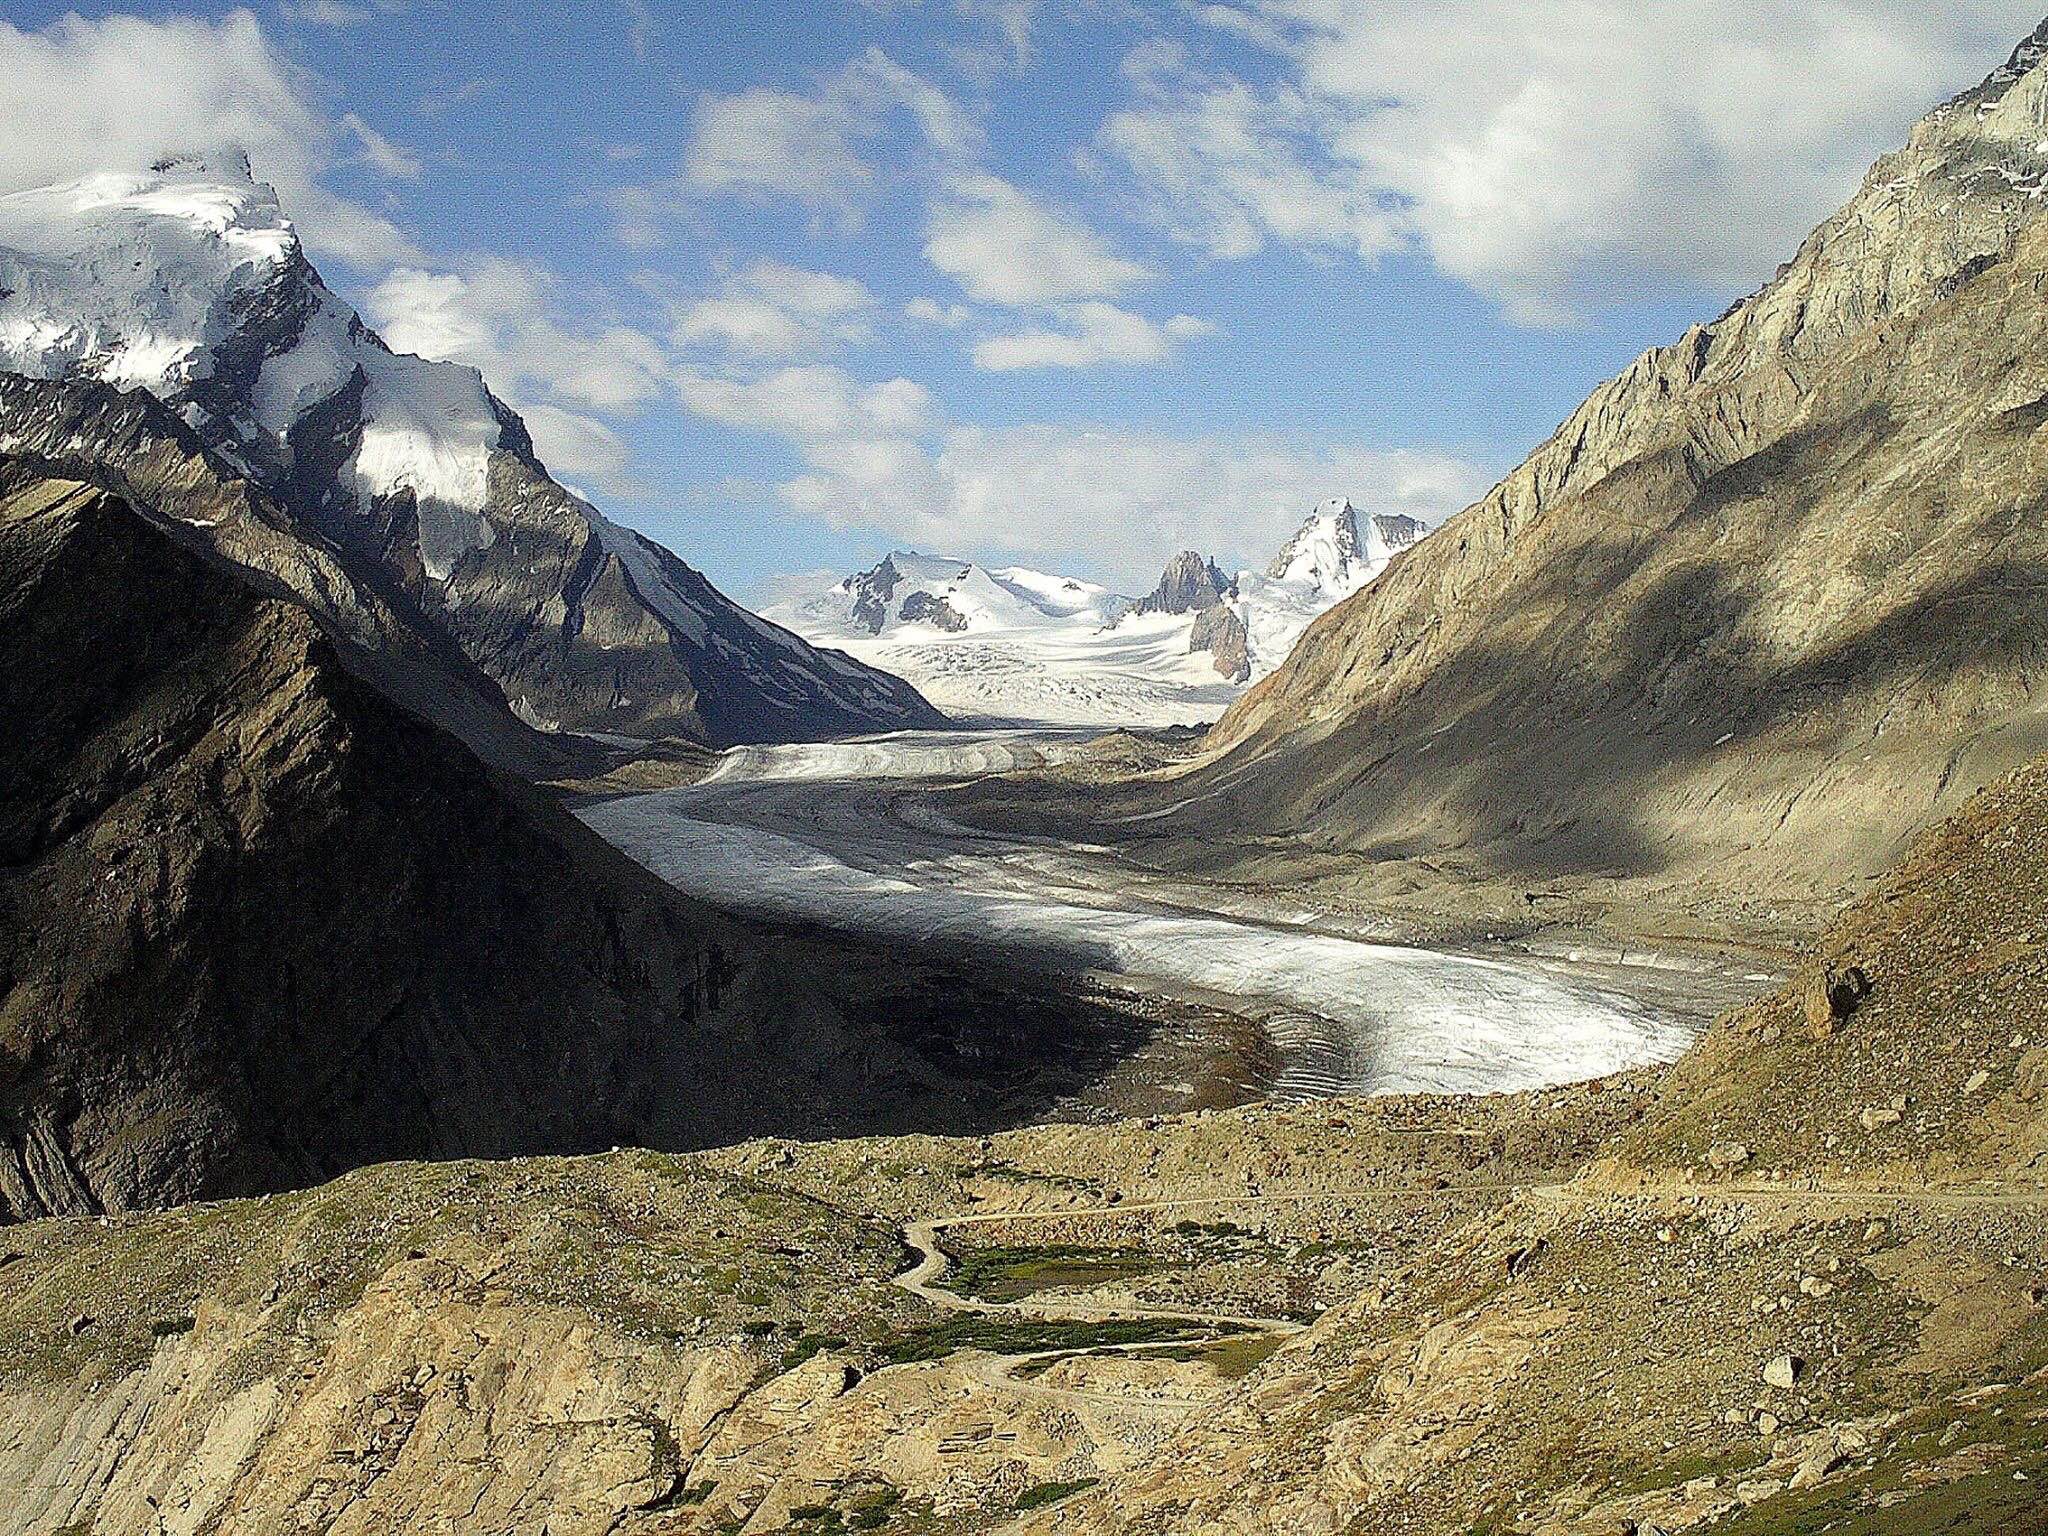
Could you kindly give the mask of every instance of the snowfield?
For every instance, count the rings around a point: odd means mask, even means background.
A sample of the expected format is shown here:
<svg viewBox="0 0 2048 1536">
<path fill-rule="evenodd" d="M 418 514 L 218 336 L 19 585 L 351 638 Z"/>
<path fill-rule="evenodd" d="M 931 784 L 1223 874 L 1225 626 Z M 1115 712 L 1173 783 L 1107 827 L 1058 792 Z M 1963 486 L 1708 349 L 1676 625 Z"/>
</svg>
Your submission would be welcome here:
<svg viewBox="0 0 2048 1536">
<path fill-rule="evenodd" d="M 1048 726 L 1203 724 L 1219 716 L 1240 691 L 1217 675 L 1209 656 L 1189 653 L 1190 618 L 1132 613 L 1137 603 L 1094 584 L 1019 567 L 989 569 L 961 560 L 897 551 L 877 566 L 818 595 L 769 607 L 764 617 L 807 638 L 903 677 L 948 715 L 968 721 L 1017 721 Z"/>
<path fill-rule="evenodd" d="M 1194 612 L 1141 612 L 1139 600 L 1082 580 L 1020 567 L 986 568 L 969 561 L 895 550 L 870 570 L 848 577 L 827 590 L 767 607 L 764 616 L 819 645 L 835 648 L 906 679 L 948 714 L 966 721 L 1085 727 L 1197 725 L 1216 720 L 1245 686 L 1221 674 L 1211 652 L 1191 648 L 1197 621 Z M 1421 522 L 1398 516 L 1365 516 L 1339 498 L 1319 505 L 1266 570 L 1237 572 L 1221 602 L 1237 615 L 1246 633 L 1251 682 L 1275 669 L 1314 618 L 1370 583 L 1399 552 L 1427 533 Z"/>
<path fill-rule="evenodd" d="M 1197 894 L 1121 868 L 1107 851 L 974 833 L 923 806 L 919 789 L 1057 757 L 1068 741 L 1011 733 L 987 737 L 904 735 L 828 746 L 738 750 L 699 786 L 607 801 L 579 813 L 593 828 L 674 886 L 722 906 L 759 915 L 809 920 L 888 939 L 999 952 L 1043 970 L 1104 973 L 1140 989 L 1202 994 L 1262 1023 L 1286 1059 L 1274 1097 L 1515 1090 L 1575 1081 L 1679 1056 L 1702 1022 L 1640 998 L 1624 973 L 1523 956 L 1452 953 L 1374 942 L 1314 928 L 1304 915 L 1287 921 L 1203 910 Z"/>
</svg>

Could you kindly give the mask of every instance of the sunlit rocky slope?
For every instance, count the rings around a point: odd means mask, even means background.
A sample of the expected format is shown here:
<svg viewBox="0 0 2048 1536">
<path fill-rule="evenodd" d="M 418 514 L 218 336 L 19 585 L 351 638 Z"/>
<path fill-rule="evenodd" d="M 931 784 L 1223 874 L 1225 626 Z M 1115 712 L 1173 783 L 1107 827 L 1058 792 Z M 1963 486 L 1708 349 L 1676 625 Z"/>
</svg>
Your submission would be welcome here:
<svg viewBox="0 0 2048 1536">
<path fill-rule="evenodd" d="M 1282 668 L 1230 711 L 1194 768 L 1102 798 L 1105 817 L 1162 812 L 1142 827 L 1173 858 L 1258 879 L 1318 878 L 1395 897 L 1416 887 L 1496 883 L 1513 895 L 1588 889 L 1595 901 L 1643 897 L 1760 921 L 1834 899 L 1895 859 L 1915 831 L 2048 743 L 2042 684 L 2048 672 L 2048 446 L 2048 221 L 2043 220 L 2048 77 L 2037 37 L 1983 85 L 1929 115 L 1762 291 L 1602 385 L 1519 470 L 1310 629 Z"/>
</svg>

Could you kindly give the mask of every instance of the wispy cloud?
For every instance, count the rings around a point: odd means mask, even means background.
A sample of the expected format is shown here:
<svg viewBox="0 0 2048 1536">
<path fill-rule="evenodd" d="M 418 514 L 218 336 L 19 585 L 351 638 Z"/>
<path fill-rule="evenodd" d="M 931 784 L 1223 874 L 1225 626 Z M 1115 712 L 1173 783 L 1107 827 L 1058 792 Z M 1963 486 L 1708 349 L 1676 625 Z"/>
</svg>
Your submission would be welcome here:
<svg viewBox="0 0 2048 1536">
<path fill-rule="evenodd" d="M 777 360 L 819 355 L 874 338 L 873 318 L 880 304 L 865 285 L 854 279 L 802 269 L 778 260 L 762 259 L 726 277 L 713 292 L 678 303 L 671 336 L 683 349 L 706 349 L 742 361 Z"/>
<path fill-rule="evenodd" d="M 955 177 L 932 206 L 924 254 L 935 268 L 953 278 L 970 296 L 985 303 L 1026 304 L 1112 296 L 1155 275 L 1149 267 L 1124 255 L 1078 218 L 996 176 L 980 173 Z"/>
<path fill-rule="evenodd" d="M 728 427 L 774 435 L 792 446 L 808 467 L 776 489 L 789 510 L 843 528 L 864 528 L 928 547 L 998 550 L 1133 581 L 1155 573 L 1161 550 L 1192 547 L 1246 560 L 1268 556 L 1317 500 L 1344 493 L 1368 511 L 1405 511 L 1436 522 L 1469 502 L 1487 482 L 1484 472 L 1451 456 L 1379 450 L 1276 433 L 1188 436 L 1123 428 L 1046 425 L 991 429 L 949 420 L 927 389 L 903 377 L 869 385 L 835 365 L 785 368 L 751 381 L 686 378 L 681 395 L 689 411 Z"/>
<path fill-rule="evenodd" d="M 1192 18 L 1271 52 L 1281 73 L 1255 80 L 1203 72 L 1172 46 L 1150 45 L 1132 60 L 1136 103 L 1104 123 L 1093 151 L 1166 234 L 1223 258 L 1246 257 L 1270 243 L 1374 258 L 1397 246 L 1423 249 L 1444 272 L 1496 298 L 1519 320 L 1552 325 L 1648 283 L 1679 281 L 1735 290 L 1769 273 L 1824 209 L 1847 195 L 1871 158 L 1896 141 L 1942 86 L 1970 80 L 2039 18 L 2024 0 L 1971 0 L 1936 8 L 1904 0 L 1813 6 L 1782 0 L 1705 0 L 1649 6 L 1617 0 L 1448 0 L 1426 8 L 1338 4 L 1331 0 L 1241 0 L 1186 5 Z"/>
<path fill-rule="evenodd" d="M 1214 325 L 1191 315 L 1176 315 L 1161 323 L 1100 300 L 1055 308 L 1055 324 L 984 338 L 975 345 L 972 355 L 976 366 L 987 371 L 1157 364 L 1169 361 L 1181 343 L 1217 334 Z"/>
<path fill-rule="evenodd" d="M 341 157 L 381 157 L 367 134 L 329 117 L 326 90 L 272 47 L 252 13 L 237 10 L 217 22 L 175 16 L 158 22 L 120 14 L 92 21 L 71 14 L 36 32 L 0 22 L 0 77 L 9 83 L 0 100 L 0 191 L 50 183 L 98 171 L 143 168 L 168 152 L 205 152 L 229 142 L 245 148 L 257 175 L 275 184 L 316 254 L 368 269 L 419 257 L 415 246 L 386 217 L 331 191 L 322 179 Z M 404 174 L 410 157 L 382 138 L 384 171 Z"/>
<path fill-rule="evenodd" d="M 898 114 L 908 114 L 925 146 L 942 155 L 955 158 L 970 153 L 980 138 L 971 118 L 942 89 L 896 62 L 879 49 L 870 48 L 810 93 L 759 86 L 731 94 L 705 96 L 696 106 L 682 173 L 683 187 L 696 196 L 791 200 L 818 207 L 849 208 L 859 201 L 878 176 L 866 146 L 887 132 Z"/>
<path fill-rule="evenodd" d="M 360 144 L 360 153 L 355 157 L 384 176 L 404 179 L 419 179 L 423 168 L 417 155 L 372 128 L 351 110 L 342 117 L 341 125 Z"/>
</svg>

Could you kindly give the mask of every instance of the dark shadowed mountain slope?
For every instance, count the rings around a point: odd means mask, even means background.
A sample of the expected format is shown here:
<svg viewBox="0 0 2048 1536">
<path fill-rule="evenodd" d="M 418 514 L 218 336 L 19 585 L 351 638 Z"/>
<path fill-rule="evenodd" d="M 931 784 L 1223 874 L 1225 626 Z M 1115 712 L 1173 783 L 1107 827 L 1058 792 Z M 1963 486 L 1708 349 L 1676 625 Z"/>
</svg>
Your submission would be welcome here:
<svg viewBox="0 0 2048 1536">
<path fill-rule="evenodd" d="M 585 737 L 539 731 L 508 711 L 502 690 L 451 639 L 422 618 L 380 565 L 355 558 L 323 537 L 309 537 L 286 508 L 202 442 L 194 431 L 151 395 L 87 380 L 42 380 L 0 373 L 0 458 L 19 474 L 46 475 L 89 483 L 112 492 L 181 545 L 216 556 L 257 590 L 293 600 L 321 617 L 345 663 L 403 705 L 447 728 L 493 765 L 529 778 L 548 779 L 593 770 L 607 754 L 603 745 Z"/>
<path fill-rule="evenodd" d="M 0 916 L 0 1217 L 168 1203 L 308 1183 L 371 1160 L 585 1150 L 631 1141 L 679 1149 L 769 1131 L 975 1126 L 1032 1114 L 1105 1059 L 1104 1014 L 996 980 L 731 921 L 682 899 L 535 790 L 492 771 L 451 736 L 397 707 L 343 665 L 336 642 L 298 605 L 253 592 L 98 489 L 15 468 L 0 472 Z"/>
</svg>

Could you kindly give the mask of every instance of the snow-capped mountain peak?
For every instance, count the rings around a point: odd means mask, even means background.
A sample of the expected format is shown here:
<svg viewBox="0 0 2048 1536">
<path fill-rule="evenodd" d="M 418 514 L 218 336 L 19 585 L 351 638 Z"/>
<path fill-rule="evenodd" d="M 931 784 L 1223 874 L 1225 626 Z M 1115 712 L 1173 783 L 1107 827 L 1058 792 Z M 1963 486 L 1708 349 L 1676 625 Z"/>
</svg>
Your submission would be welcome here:
<svg viewBox="0 0 2048 1536">
<path fill-rule="evenodd" d="M 1098 725 L 1186 723 L 1215 717 L 1245 683 L 1276 668 L 1314 617 L 1371 581 L 1397 552 L 1428 531 L 1411 517 L 1364 515 L 1340 498 L 1319 505 L 1266 571 L 1228 575 L 1208 556 L 1184 550 L 1171 557 L 1155 590 L 1141 601 L 1076 578 L 898 550 L 813 596 L 794 598 L 765 610 L 766 618 L 908 678 L 942 707 L 960 715 L 1055 724 Z"/>
<path fill-rule="evenodd" d="M 973 562 L 894 549 L 873 567 L 845 578 L 819 597 L 802 599 L 769 609 L 767 615 L 832 641 L 882 634 L 905 628 L 979 634 L 1113 623 L 1133 602 L 1094 583 L 1020 567 L 984 567 Z"/>
<path fill-rule="evenodd" d="M 1394 514 L 1360 515 L 1348 499 L 1340 498 L 1320 503 L 1268 568 L 1265 577 L 1339 599 L 1349 595 L 1383 569 L 1389 560 L 1428 532 L 1426 526 L 1416 519 Z"/>
<path fill-rule="evenodd" d="M 547 475 L 524 425 L 470 366 L 394 353 L 319 279 L 273 189 L 252 177 L 246 157 L 231 149 L 0 197 L 0 371 L 75 388 L 102 385 L 147 392 L 176 414 L 225 468 L 254 482 L 287 513 L 299 538 L 324 545 L 404 593 L 413 622 L 452 641 L 500 688 L 511 711 L 541 728 L 727 741 L 783 740 L 942 723 L 907 684 L 810 647 L 739 608 L 669 552 L 609 522 Z M 45 440 L 60 412 L 49 402 L 0 420 L 0 451 L 53 452 L 101 468 L 123 445 Z"/>
<path fill-rule="evenodd" d="M 215 350 L 239 328 L 254 297 L 301 257 L 297 235 L 271 188 L 249 178 L 246 157 L 231 153 L 163 162 L 146 173 L 105 173 L 0 197 L 0 367 L 39 378 L 82 373 L 122 387 L 144 387 L 157 394 L 189 388 L 211 371 Z"/>
</svg>

